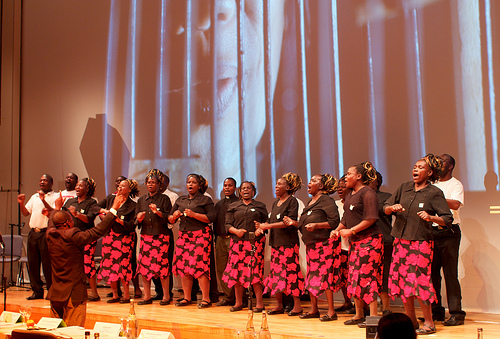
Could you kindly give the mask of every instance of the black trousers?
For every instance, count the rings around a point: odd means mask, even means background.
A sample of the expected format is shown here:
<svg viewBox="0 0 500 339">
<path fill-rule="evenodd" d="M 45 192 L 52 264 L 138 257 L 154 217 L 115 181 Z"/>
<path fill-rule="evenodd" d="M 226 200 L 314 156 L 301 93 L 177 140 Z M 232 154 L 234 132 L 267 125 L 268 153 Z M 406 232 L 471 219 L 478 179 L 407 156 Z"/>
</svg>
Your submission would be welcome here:
<svg viewBox="0 0 500 339">
<path fill-rule="evenodd" d="M 441 274 L 442 267 L 445 282 L 448 306 L 450 315 L 461 319 L 465 318 L 466 312 L 462 311 L 461 300 L 461 289 L 458 277 L 458 267 L 459 249 L 461 237 L 461 232 L 458 224 L 453 224 L 451 229 L 446 228 L 440 229 L 436 227 L 433 228 L 434 244 L 434 250 L 431 274 L 432 281 L 437 297 L 437 302 L 432 304 L 432 312 L 434 317 L 444 318 L 445 314 L 445 310 L 442 305 L 441 286 L 442 279 Z"/>
<path fill-rule="evenodd" d="M 39 232 L 35 232 L 32 228 L 28 235 L 27 247 L 28 265 L 28 272 L 30 280 L 30 284 L 33 292 L 39 295 L 44 295 L 43 282 L 40 275 L 41 271 L 40 267 L 42 264 L 47 290 L 50 288 L 52 279 L 51 270 L 51 263 L 45 236 L 45 229 L 43 229 Z"/>
</svg>

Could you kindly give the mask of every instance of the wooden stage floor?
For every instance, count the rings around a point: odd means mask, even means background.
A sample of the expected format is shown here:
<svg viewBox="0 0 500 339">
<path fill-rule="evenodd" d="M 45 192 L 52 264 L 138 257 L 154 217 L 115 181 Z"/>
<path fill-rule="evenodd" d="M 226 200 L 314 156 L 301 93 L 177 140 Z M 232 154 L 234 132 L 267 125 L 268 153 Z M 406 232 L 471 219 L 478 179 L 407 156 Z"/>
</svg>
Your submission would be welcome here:
<svg viewBox="0 0 500 339">
<path fill-rule="evenodd" d="M 172 332 L 176 339 L 197 338 L 238 338 L 238 332 L 244 329 L 247 319 L 247 310 L 233 313 L 229 312 L 229 307 L 213 307 L 201 310 L 197 308 L 195 304 L 186 307 L 160 306 L 157 301 L 151 305 L 135 306 L 140 328 L 159 330 Z M 365 330 L 354 326 L 342 325 L 351 315 L 339 314 L 339 320 L 323 323 L 316 319 L 301 319 L 284 315 L 276 315 L 268 316 L 269 326 L 273 339 L 323 338 L 341 338 L 360 339 L 365 338 Z M 485 338 L 500 338 L 500 315 L 469 312 L 464 326 L 446 327 L 441 324 L 436 323 L 438 330 L 436 334 L 428 335 L 429 338 L 458 339 L 466 339 L 477 338 L 477 327 L 483 328 Z M 95 321 L 118 323 L 120 318 L 128 315 L 129 304 L 109 304 L 105 301 L 109 298 L 102 297 L 111 290 L 105 288 L 100 288 L 101 302 L 88 302 L 86 328 L 93 328 Z M 20 305 L 30 305 L 33 309 L 32 318 L 36 321 L 43 316 L 49 316 L 49 302 L 45 300 L 26 301 L 26 299 L 32 292 L 11 287 L 7 291 L 7 310 L 18 312 Z M 259 330 L 261 322 L 261 314 L 254 314 L 254 326 Z M 322 315 L 327 311 L 326 302 L 319 301 Z M 266 308 L 272 309 L 273 299 L 265 299 Z M 402 313 L 402 307 L 395 307 L 394 311 Z M 2 311 L 4 297 L 1 292 Z"/>
</svg>

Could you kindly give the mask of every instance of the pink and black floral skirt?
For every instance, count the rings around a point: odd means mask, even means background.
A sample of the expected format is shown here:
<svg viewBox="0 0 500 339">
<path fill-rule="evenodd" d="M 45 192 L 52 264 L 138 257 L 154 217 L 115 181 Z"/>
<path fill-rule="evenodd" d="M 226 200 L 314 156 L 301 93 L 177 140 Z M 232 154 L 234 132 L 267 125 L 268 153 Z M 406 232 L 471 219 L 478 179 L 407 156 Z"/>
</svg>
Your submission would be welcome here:
<svg viewBox="0 0 500 339">
<path fill-rule="evenodd" d="M 307 273 L 306 277 L 305 288 L 316 297 L 317 297 L 327 290 L 331 290 L 335 292 L 340 288 L 340 251 L 341 253 L 340 239 L 327 239 L 327 240 L 307 246 L 306 250 L 307 258 Z"/>
<path fill-rule="evenodd" d="M 297 243 L 296 245 L 276 247 L 271 249 L 270 273 L 264 280 L 264 284 L 265 288 L 264 293 L 270 292 L 272 296 L 278 293 L 282 293 L 296 297 L 299 297 L 304 291 L 305 282 L 300 268 L 299 257 L 299 246 Z"/>
<path fill-rule="evenodd" d="M 179 231 L 179 237 L 176 242 L 176 246 L 174 255 L 173 274 L 180 276 L 189 275 L 197 279 L 203 275 L 205 275 L 210 278 L 210 256 L 212 236 L 209 227 L 195 231 Z"/>
<path fill-rule="evenodd" d="M 263 279 L 264 249 L 265 241 L 265 236 L 255 241 L 256 250 L 254 255 L 252 258 L 252 242 L 247 240 L 235 241 L 231 239 L 230 244 L 229 257 L 227 265 L 223 274 L 222 280 L 227 283 L 229 288 L 233 287 L 236 283 L 240 283 L 245 289 L 251 284 L 262 283 Z"/>
<path fill-rule="evenodd" d="M 410 297 L 414 296 L 429 304 L 436 300 L 435 292 L 431 280 L 431 267 L 433 255 L 433 241 L 412 241 L 395 238 L 394 242 L 392 260 L 389 276 L 389 294 L 393 297 L 401 297 L 404 302 Z"/>
<path fill-rule="evenodd" d="M 95 262 L 94 258 L 96 247 L 97 241 L 95 241 L 91 243 L 84 246 L 84 270 L 87 277 L 90 278 L 94 276 L 97 272 L 95 265 Z"/>
<path fill-rule="evenodd" d="M 169 274 L 169 266 L 168 255 L 170 236 L 168 235 L 161 234 L 157 235 L 141 235 L 140 251 L 138 257 L 138 263 L 137 274 L 141 274 L 148 281 L 155 277 L 163 279 L 167 278 Z"/>
<path fill-rule="evenodd" d="M 368 304 L 377 299 L 381 289 L 382 283 L 382 279 L 383 239 L 382 235 L 371 236 L 358 241 L 351 241 L 349 255 L 349 276 L 347 288 L 348 295 L 364 301 Z"/>
<path fill-rule="evenodd" d="M 106 283 L 116 282 L 121 279 L 127 282 L 131 280 L 133 275 L 131 262 L 133 253 L 134 242 L 136 241 L 136 234 L 134 232 L 129 235 L 124 235 L 110 230 L 109 234 L 105 235 L 102 242 L 102 259 L 98 276 L 98 280 L 102 280 Z"/>
</svg>

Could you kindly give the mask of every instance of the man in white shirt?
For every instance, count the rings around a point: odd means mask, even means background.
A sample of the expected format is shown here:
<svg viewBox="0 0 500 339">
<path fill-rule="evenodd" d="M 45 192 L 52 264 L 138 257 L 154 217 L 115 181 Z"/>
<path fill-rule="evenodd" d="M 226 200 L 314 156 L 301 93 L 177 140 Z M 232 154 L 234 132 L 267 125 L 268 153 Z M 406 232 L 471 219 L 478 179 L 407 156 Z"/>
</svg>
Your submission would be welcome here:
<svg viewBox="0 0 500 339">
<path fill-rule="evenodd" d="M 441 267 L 444 274 L 450 318 L 442 322 L 446 326 L 450 326 L 463 325 L 466 313 L 462 310 L 461 303 L 461 289 L 458 277 L 458 264 L 460 240 L 461 240 L 460 219 L 459 211 L 464 202 L 464 192 L 462 183 L 451 175 L 455 166 L 455 159 L 451 156 L 444 153 L 441 157 L 443 161 L 443 171 L 440 176 L 440 180 L 434 184 L 441 189 L 453 214 L 454 220 L 451 228 L 443 228 L 435 224 L 433 225 L 434 247 L 434 252 L 431 275 L 434 288 L 436 289 L 437 301 L 432 306 L 433 318 L 437 320 L 444 320 L 445 316 L 445 310 L 441 302 Z"/>
<path fill-rule="evenodd" d="M 63 205 L 65 204 L 68 199 L 77 197 L 76 196 L 76 192 L 75 188 L 78 181 L 78 177 L 75 173 L 71 172 L 70 172 L 66 175 L 65 180 L 65 185 L 66 189 L 65 190 L 61 192 L 63 201 Z"/>
<path fill-rule="evenodd" d="M 40 275 L 40 265 L 42 265 L 46 284 L 47 291 L 50 288 L 52 279 L 50 258 L 45 237 L 45 233 L 48 225 L 48 218 L 41 213 L 45 209 L 49 212 L 56 208 L 56 199 L 59 210 L 62 204 L 62 199 L 60 193 L 55 193 L 52 189 L 53 183 L 53 179 L 49 174 L 43 174 L 39 181 L 40 189 L 37 193 L 33 194 L 25 206 L 25 194 L 19 194 L 17 198 L 21 211 L 24 216 L 30 215 L 30 222 L 29 220 L 30 231 L 28 235 L 27 249 L 28 261 L 28 272 L 33 293 L 27 300 L 42 299 L 44 295 L 43 286 L 43 282 Z"/>
</svg>

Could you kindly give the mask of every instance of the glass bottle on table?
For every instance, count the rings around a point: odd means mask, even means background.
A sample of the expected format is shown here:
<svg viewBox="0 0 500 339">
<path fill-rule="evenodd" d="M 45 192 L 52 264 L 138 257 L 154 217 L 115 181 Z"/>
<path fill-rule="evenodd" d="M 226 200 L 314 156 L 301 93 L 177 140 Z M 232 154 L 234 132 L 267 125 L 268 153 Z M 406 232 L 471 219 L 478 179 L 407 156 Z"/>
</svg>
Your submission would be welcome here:
<svg viewBox="0 0 500 339">
<path fill-rule="evenodd" d="M 259 332 L 259 339 L 271 339 L 271 335 L 269 329 L 267 319 L 267 315 L 265 311 L 263 311 L 262 314 L 262 319 L 261 328 Z"/>
<path fill-rule="evenodd" d="M 131 299 L 130 302 L 131 303 L 128 320 L 128 328 L 126 332 L 128 334 L 127 338 L 134 339 L 138 338 L 138 322 L 137 317 L 135 311 L 134 303 L 134 299 Z"/>
<path fill-rule="evenodd" d="M 257 335 L 254 328 L 253 323 L 253 311 L 251 310 L 249 310 L 248 314 L 248 318 L 246 328 L 244 334 L 244 339 L 257 339 Z"/>
</svg>

